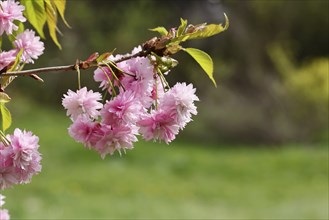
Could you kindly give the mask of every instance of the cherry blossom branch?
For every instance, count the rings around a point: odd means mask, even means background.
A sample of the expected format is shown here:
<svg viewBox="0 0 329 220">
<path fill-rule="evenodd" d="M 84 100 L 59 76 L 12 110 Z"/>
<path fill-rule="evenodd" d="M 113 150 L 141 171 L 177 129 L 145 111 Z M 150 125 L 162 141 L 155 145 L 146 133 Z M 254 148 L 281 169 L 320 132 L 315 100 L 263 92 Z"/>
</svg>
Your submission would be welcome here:
<svg viewBox="0 0 329 220">
<path fill-rule="evenodd" d="M 43 73 L 55 72 L 66 71 L 75 70 L 75 65 L 67 65 L 65 66 L 60 66 L 46 67 L 33 69 L 27 70 L 17 71 L 7 72 L 0 75 L 2 76 L 24 76 Z"/>
<path fill-rule="evenodd" d="M 92 68 L 94 68 L 100 66 L 106 66 L 106 64 L 99 64 L 95 63 L 95 64 L 84 61 L 77 60 L 76 64 L 60 66 L 45 67 L 26 70 L 16 71 L 6 72 L 1 74 L 0 76 L 26 76 L 38 74 L 43 74 L 57 72 L 75 71 L 78 67 L 81 70 L 86 70 Z M 130 54 L 120 57 L 120 58 L 113 61 L 114 63 L 118 63 L 135 57 L 142 56 L 146 56 L 152 52 L 148 50 L 144 50 L 132 55 Z"/>
</svg>

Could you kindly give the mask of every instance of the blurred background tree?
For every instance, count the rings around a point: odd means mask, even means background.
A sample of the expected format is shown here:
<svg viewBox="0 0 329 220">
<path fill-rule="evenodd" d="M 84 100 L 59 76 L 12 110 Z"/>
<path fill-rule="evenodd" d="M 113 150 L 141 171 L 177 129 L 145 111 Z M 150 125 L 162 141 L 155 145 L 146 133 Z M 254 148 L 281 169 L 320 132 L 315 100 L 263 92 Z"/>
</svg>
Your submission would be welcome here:
<svg viewBox="0 0 329 220">
<path fill-rule="evenodd" d="M 60 28 L 64 35 L 60 40 L 63 50 L 59 50 L 47 36 L 46 51 L 33 67 L 72 64 L 77 58 L 84 59 L 94 52 L 107 52 L 117 48 L 116 53 L 127 53 L 134 47 L 146 41 L 155 34 L 147 30 L 157 26 L 173 27 L 178 26 L 180 17 L 187 19 L 191 23 L 196 24 L 205 22 L 212 23 L 224 22 L 223 12 L 229 16 L 231 26 L 229 30 L 218 36 L 205 40 L 187 43 L 187 46 L 194 46 L 207 52 L 213 57 L 215 65 L 215 77 L 219 85 L 216 90 L 198 66 L 188 55 L 178 54 L 177 58 L 181 63 L 170 75 L 170 81 L 185 81 L 193 83 L 197 88 L 201 100 L 198 104 L 199 115 L 194 118 L 195 122 L 190 124 L 178 138 L 196 141 L 263 144 L 294 142 L 328 142 L 328 33 L 329 21 L 328 14 L 329 2 L 325 0 L 303 1 L 285 1 L 271 0 L 265 1 L 177 0 L 156 1 L 150 0 L 99 1 L 95 0 L 67 1 L 67 19 L 73 29 L 67 29 L 63 23 Z M 63 93 L 77 85 L 76 73 L 61 73 L 44 75 L 45 84 L 41 84 L 24 77 L 19 78 L 10 89 L 11 96 L 23 96 L 30 97 L 55 108 L 61 110 L 60 102 Z M 83 84 L 98 90 L 97 84 L 93 82 L 92 71 L 83 74 Z"/>
</svg>

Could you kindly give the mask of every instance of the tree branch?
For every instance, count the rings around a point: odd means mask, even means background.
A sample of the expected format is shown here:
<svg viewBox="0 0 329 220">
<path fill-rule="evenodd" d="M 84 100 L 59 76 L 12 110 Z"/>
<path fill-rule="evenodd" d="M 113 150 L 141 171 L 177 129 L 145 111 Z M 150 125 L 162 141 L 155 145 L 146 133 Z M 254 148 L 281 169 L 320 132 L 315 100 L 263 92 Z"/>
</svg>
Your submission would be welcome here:
<svg viewBox="0 0 329 220">
<path fill-rule="evenodd" d="M 17 71 L 7 72 L 0 75 L 2 76 L 25 76 L 35 74 L 45 73 L 54 72 L 66 71 L 75 70 L 75 65 L 65 65 L 67 66 L 62 66 L 46 67 L 33 69 L 27 70 Z"/>
<path fill-rule="evenodd" d="M 78 65 L 80 70 L 84 70 L 97 67 L 98 66 L 105 66 L 105 64 L 96 64 L 98 63 L 92 64 L 91 63 L 84 61 L 80 61 L 78 60 L 76 64 L 61 66 L 46 67 L 27 70 L 16 71 L 1 73 L 0 77 L 7 76 L 25 76 L 39 74 L 44 74 L 52 72 L 61 72 L 72 71 L 76 70 L 76 66 Z M 119 59 L 113 60 L 114 63 L 118 63 L 126 60 L 140 56 L 146 56 L 151 53 L 151 51 L 145 50 L 144 50 L 135 54 L 131 54 L 120 57 Z"/>
</svg>

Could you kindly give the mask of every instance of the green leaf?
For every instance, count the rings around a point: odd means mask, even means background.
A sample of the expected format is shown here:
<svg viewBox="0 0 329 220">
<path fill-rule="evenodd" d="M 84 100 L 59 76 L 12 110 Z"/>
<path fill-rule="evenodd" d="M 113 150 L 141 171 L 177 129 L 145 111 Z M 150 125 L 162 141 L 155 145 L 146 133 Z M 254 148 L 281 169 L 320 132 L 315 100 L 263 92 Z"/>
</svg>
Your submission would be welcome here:
<svg viewBox="0 0 329 220">
<path fill-rule="evenodd" d="M 187 20 L 185 20 L 181 18 L 180 17 L 181 25 L 178 27 L 177 34 L 178 37 L 182 35 L 184 32 L 186 28 L 187 24 Z"/>
<path fill-rule="evenodd" d="M 210 79 L 211 79 L 215 86 L 216 88 L 217 86 L 216 82 L 213 76 L 213 62 L 211 57 L 206 53 L 205 52 L 198 49 L 192 48 L 184 48 L 183 50 L 193 57 L 206 73 Z"/>
<path fill-rule="evenodd" d="M 64 14 L 66 6 L 66 0 L 52 0 L 53 3 L 57 9 L 63 21 L 67 27 L 71 28 L 71 27 L 66 20 Z"/>
<path fill-rule="evenodd" d="M 10 111 L 6 108 L 4 103 L 2 103 L 1 102 L 0 107 L 2 122 L 2 131 L 4 131 L 8 129 L 11 125 L 12 121 L 12 119 Z"/>
<path fill-rule="evenodd" d="M 44 1 L 38 0 L 33 1 L 31 0 L 22 0 L 21 2 L 25 7 L 24 15 L 36 30 L 41 37 L 44 38 L 45 38 L 43 30 L 43 28 L 46 22 L 47 17 L 45 8 Z"/>
<path fill-rule="evenodd" d="M 1 77 L 1 89 L 5 90 L 4 89 L 18 76 L 4 76 L 6 77 Z"/>
<path fill-rule="evenodd" d="M 25 29 L 24 24 L 25 23 L 19 22 L 18 27 L 18 31 L 17 29 L 16 34 L 23 33 Z"/>
<path fill-rule="evenodd" d="M 165 27 L 155 27 L 157 28 L 150 29 L 148 30 L 160 33 L 161 36 L 165 36 L 169 33 L 168 32 Z"/>
<path fill-rule="evenodd" d="M 107 59 L 108 57 L 112 55 L 112 52 L 107 52 L 102 54 L 97 58 L 96 59 L 97 63 L 100 63 Z"/>
<path fill-rule="evenodd" d="M 54 6 L 50 0 L 44 0 L 46 4 L 45 5 L 46 12 L 47 18 L 47 23 L 49 31 L 49 33 L 52 39 L 57 46 L 61 49 L 61 46 L 57 38 L 56 30 L 57 28 L 57 14 L 55 9 Z"/>
<path fill-rule="evenodd" d="M 0 92 L 0 103 L 8 103 L 11 99 L 6 93 L 2 92 Z"/>
<path fill-rule="evenodd" d="M 225 20 L 225 25 L 223 28 L 222 24 L 211 24 L 207 25 L 199 30 L 193 33 L 189 34 L 189 40 L 194 39 L 198 39 L 207 38 L 213 36 L 222 32 L 228 29 L 229 25 L 229 21 L 228 18 L 224 12 Z"/>
<path fill-rule="evenodd" d="M 207 38 L 220 33 L 228 29 L 229 25 L 229 21 L 228 18 L 224 12 L 225 20 L 225 25 L 223 28 L 222 24 L 212 24 L 206 25 L 206 23 L 197 25 L 190 25 L 186 27 L 185 34 L 183 32 L 182 35 L 178 35 L 170 41 L 169 45 L 174 44 L 180 44 L 180 43 L 188 40 L 197 39 Z"/>
</svg>

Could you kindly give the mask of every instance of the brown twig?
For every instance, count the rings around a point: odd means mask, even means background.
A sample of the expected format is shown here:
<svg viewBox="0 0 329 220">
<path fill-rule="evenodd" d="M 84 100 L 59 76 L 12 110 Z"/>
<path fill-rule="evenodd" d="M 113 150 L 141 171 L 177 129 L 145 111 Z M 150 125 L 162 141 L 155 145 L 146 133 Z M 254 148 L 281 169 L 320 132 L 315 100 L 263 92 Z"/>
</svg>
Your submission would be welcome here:
<svg viewBox="0 0 329 220">
<path fill-rule="evenodd" d="M 17 71 L 7 72 L 0 75 L 2 76 L 25 76 L 29 75 L 45 73 L 52 72 L 61 72 L 75 70 L 74 67 L 76 65 L 67 65 L 66 66 L 62 66 L 46 67 L 33 69 L 27 70 Z"/>
<path fill-rule="evenodd" d="M 166 36 L 163 36 L 159 38 L 155 37 L 145 42 L 142 46 L 142 51 L 135 54 L 124 55 L 117 59 L 111 62 L 117 63 L 133 58 L 141 56 L 145 56 L 144 57 L 153 53 L 157 54 L 161 56 L 164 55 L 168 55 L 168 52 L 166 50 L 166 43 L 171 39 Z M 36 74 L 43 74 L 51 72 L 59 72 L 74 71 L 78 68 L 76 63 L 71 65 L 61 66 L 46 67 L 27 70 L 15 71 L 2 73 L 0 76 L 24 76 Z M 78 66 L 80 70 L 84 70 L 92 68 L 96 68 L 98 66 L 107 66 L 104 64 L 92 63 L 85 61 L 80 61 Z"/>
</svg>

